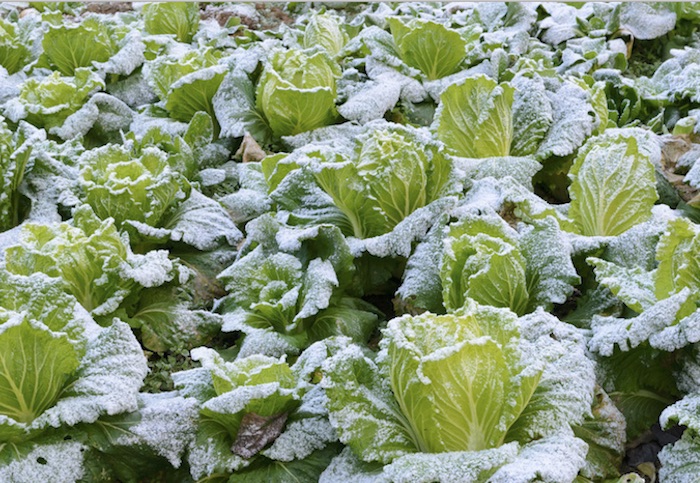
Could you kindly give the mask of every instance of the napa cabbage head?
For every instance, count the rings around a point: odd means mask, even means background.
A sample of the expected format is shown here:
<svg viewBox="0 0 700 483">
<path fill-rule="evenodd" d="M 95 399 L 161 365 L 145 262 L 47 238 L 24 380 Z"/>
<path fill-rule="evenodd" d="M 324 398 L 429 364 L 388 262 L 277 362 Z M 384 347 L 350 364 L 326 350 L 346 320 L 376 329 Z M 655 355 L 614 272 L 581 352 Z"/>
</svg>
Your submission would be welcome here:
<svg viewBox="0 0 700 483">
<path fill-rule="evenodd" d="M 335 105 L 336 93 L 336 81 L 340 76 L 340 67 L 326 52 L 318 51 L 314 53 L 300 50 L 286 50 L 273 53 L 266 65 L 256 90 L 256 107 L 266 118 L 275 136 L 284 136 L 297 134 L 331 124 L 336 120 L 338 116 Z"/>
<path fill-rule="evenodd" d="M 499 217 L 468 217 L 449 226 L 447 236 L 444 240 L 445 248 L 442 261 L 441 276 L 445 309 L 452 310 L 460 308 L 469 297 L 480 303 L 500 307 L 507 307 L 519 314 L 523 314 L 527 307 L 529 298 L 526 275 L 526 262 L 521 252 L 517 232 L 511 228 Z"/>
<path fill-rule="evenodd" d="M 154 3 L 148 3 L 143 6 L 142 13 L 144 20 L 144 27 L 147 32 L 154 35 L 167 34 L 174 35 L 179 42 L 190 43 L 199 28 L 200 15 L 199 10 L 199 4 L 196 2 L 156 2 Z"/>
<path fill-rule="evenodd" d="M 332 56 L 337 56 L 348 41 L 348 35 L 341 29 L 339 20 L 328 12 L 323 14 L 317 14 L 312 17 L 305 29 L 303 39 L 303 44 L 306 49 L 315 47 L 319 47 L 325 50 Z"/>
<path fill-rule="evenodd" d="M 396 48 L 402 60 L 411 67 L 419 69 L 430 81 L 458 72 L 466 56 L 467 41 L 456 31 L 436 22 L 422 19 L 412 19 L 406 22 L 396 17 L 390 17 L 389 24 Z"/>
<path fill-rule="evenodd" d="M 129 295 L 133 295 L 144 287 L 155 287 L 175 278 L 173 263 L 165 250 L 153 250 L 144 255 L 132 254 L 127 235 L 120 234 L 111 218 L 100 220 L 88 205 L 82 205 L 73 211 L 73 219 L 69 222 L 50 224 L 27 223 L 23 225 L 20 234 L 19 244 L 8 247 L 5 251 L 5 266 L 8 272 L 19 275 L 29 276 L 35 273 L 43 273 L 58 280 L 64 291 L 74 296 L 80 304 L 103 324 L 111 324 L 113 314 Z"/>
<path fill-rule="evenodd" d="M 316 182 L 332 198 L 335 205 L 346 217 L 345 232 L 358 238 L 367 238 L 387 233 L 412 213 L 438 199 L 455 193 L 454 170 L 451 160 L 439 145 L 426 136 L 422 131 L 392 124 L 382 128 L 371 130 L 357 138 L 355 149 L 350 159 L 344 156 L 331 157 L 314 167 Z"/>
<path fill-rule="evenodd" d="M 79 160 L 81 167 L 79 180 L 84 201 L 89 204 L 97 215 L 102 219 L 113 218 L 118 226 L 129 220 L 147 224 L 151 226 L 157 226 L 167 210 L 189 195 L 190 187 L 186 179 L 168 164 L 168 154 L 155 147 L 147 147 L 135 154 L 127 147 L 119 145 L 108 145 L 84 153 Z"/>
<path fill-rule="evenodd" d="M 50 131 L 54 127 L 60 127 L 69 116 L 77 111 L 83 106 L 94 91 L 104 88 L 105 84 L 97 75 L 86 68 L 77 68 L 72 77 L 64 77 L 58 72 L 54 72 L 50 75 L 42 79 L 34 77 L 30 78 L 21 85 L 18 101 L 25 113 L 25 117 L 28 122 L 38 127 L 43 127 Z"/>
<path fill-rule="evenodd" d="M 100 328 L 70 294 L 64 292 L 60 282 L 43 274 L 27 276 L 14 275 L 4 271 L 0 275 L 0 363 L 3 368 L 0 378 L 0 459 L 4 461 L 20 459 L 24 453 L 22 444 L 57 428 L 93 422 L 103 415 L 136 410 L 138 403 L 138 391 L 147 372 L 146 361 L 139 344 L 126 324 L 117 321 L 107 328 Z"/>
</svg>

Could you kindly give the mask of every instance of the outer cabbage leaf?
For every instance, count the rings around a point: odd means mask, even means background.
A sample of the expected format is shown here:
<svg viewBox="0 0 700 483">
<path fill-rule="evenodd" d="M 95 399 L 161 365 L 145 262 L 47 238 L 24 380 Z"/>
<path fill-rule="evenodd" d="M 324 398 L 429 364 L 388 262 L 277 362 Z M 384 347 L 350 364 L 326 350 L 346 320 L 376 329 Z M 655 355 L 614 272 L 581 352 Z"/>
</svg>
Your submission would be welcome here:
<svg viewBox="0 0 700 483">
<path fill-rule="evenodd" d="M 414 19 L 406 23 L 395 17 L 391 17 L 388 21 L 400 58 L 407 64 L 422 71 L 429 80 L 435 80 L 457 72 L 466 55 L 467 41 L 456 31 L 436 22 Z"/>
<path fill-rule="evenodd" d="M 260 79 L 256 92 L 256 107 L 266 118 L 275 136 L 294 135 L 333 123 L 338 116 L 335 105 L 336 91 L 336 80 L 340 75 L 339 65 L 324 52 L 308 54 L 303 51 L 291 50 L 275 52 L 271 57 Z"/>
<path fill-rule="evenodd" d="M 174 119 L 186 122 L 190 121 L 196 113 L 202 111 L 207 113 L 214 119 L 213 98 L 223 80 L 226 73 L 226 66 L 214 66 L 185 76 L 173 83 L 167 95 L 166 108 Z"/>
<path fill-rule="evenodd" d="M 563 304 L 574 291 L 574 287 L 580 283 L 580 278 L 572 262 L 572 256 L 573 248 L 556 221 L 553 217 L 549 216 L 541 220 L 533 220 L 528 224 L 519 225 L 520 235 L 520 249 L 525 260 L 527 284 L 527 289 L 530 297 L 528 311 L 540 306 L 550 311 L 553 304 Z"/>
<path fill-rule="evenodd" d="M 632 227 L 649 219 L 651 215 L 651 209 L 657 199 L 655 169 L 647 154 L 639 149 L 637 139 L 632 135 L 621 132 L 613 134 L 605 134 L 592 139 L 581 149 L 569 173 L 572 182 L 569 191 L 572 200 L 569 215 L 577 224 L 581 233 L 588 236 L 617 236 Z"/>
<path fill-rule="evenodd" d="M 515 89 L 514 100 L 512 108 L 513 120 L 513 138 L 511 148 L 511 155 L 516 156 L 535 155 L 540 144 L 545 137 L 554 119 L 552 104 L 547 96 L 543 79 L 538 74 L 533 74 L 531 78 L 525 75 L 515 77 L 512 84 Z"/>
<path fill-rule="evenodd" d="M 586 458 L 586 465 L 581 472 L 582 476 L 592 479 L 608 478 L 618 476 L 621 463 L 625 452 L 626 432 L 626 422 L 623 415 L 617 408 L 602 388 L 597 387 L 592 409 L 592 415 L 581 424 L 573 427 L 574 434 L 588 444 L 588 452 Z"/>
<path fill-rule="evenodd" d="M 154 35 L 165 34 L 174 34 L 176 39 L 180 42 L 190 43 L 198 29 L 200 17 L 199 12 L 199 5 L 195 2 L 158 2 L 145 4 L 142 9 L 142 14 L 144 18 L 144 27 L 147 32 Z"/>
<path fill-rule="evenodd" d="M 352 345 L 339 352 L 324 365 L 324 377 L 321 382 L 328 396 L 328 406 L 330 421 L 338 432 L 341 441 L 348 445 L 358 457 L 365 461 L 377 461 L 385 464 L 402 455 L 418 451 L 414 437 L 406 419 L 392 393 L 388 380 L 381 374 L 373 355 L 357 346 Z"/>
<path fill-rule="evenodd" d="M 173 392 L 156 394 L 140 394 L 138 409 L 132 412 L 110 416 L 104 416 L 94 423 L 78 425 L 79 431 L 70 432 L 71 439 L 80 441 L 91 448 L 85 452 L 85 472 L 91 476 L 98 475 L 105 479 L 110 478 L 126 481 L 132 481 L 141 478 L 169 477 L 185 481 L 190 475 L 182 461 L 185 451 L 194 439 L 199 412 L 199 406 L 195 398 L 184 398 Z"/>
<path fill-rule="evenodd" d="M 510 84 L 504 83 L 499 84 L 495 81 L 482 75 L 468 78 L 462 82 L 449 86 L 441 95 L 433 126 L 438 138 L 452 151 L 459 156 L 474 158 L 509 155 L 513 134 L 513 130 L 511 109 L 513 102 L 514 89 Z"/>
<path fill-rule="evenodd" d="M 698 436 L 686 431 L 683 435 L 682 439 L 674 444 L 665 445 L 658 456 L 661 466 L 659 473 L 659 478 L 663 481 L 671 483 L 681 483 L 697 481 L 697 476 L 700 471 L 700 461 L 697 456 L 700 449 L 700 441 L 698 441 Z"/>
</svg>

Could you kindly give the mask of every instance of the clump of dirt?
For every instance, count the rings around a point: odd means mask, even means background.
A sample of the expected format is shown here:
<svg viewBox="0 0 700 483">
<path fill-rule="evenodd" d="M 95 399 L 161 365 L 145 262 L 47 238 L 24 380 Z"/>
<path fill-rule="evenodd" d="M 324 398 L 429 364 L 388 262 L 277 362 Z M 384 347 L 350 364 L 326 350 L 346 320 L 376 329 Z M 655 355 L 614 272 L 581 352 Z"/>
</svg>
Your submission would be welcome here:
<svg viewBox="0 0 700 483">
<path fill-rule="evenodd" d="M 203 4 L 202 9 L 201 18 L 204 20 L 215 19 L 219 25 L 224 26 L 233 17 L 239 18 L 241 24 L 252 30 L 276 30 L 283 24 L 290 25 L 294 23 L 295 19 L 288 14 L 284 7 L 284 4 L 258 3 L 253 5 L 249 4 L 231 4 L 220 6 L 207 5 Z"/>
<path fill-rule="evenodd" d="M 123 12 L 132 11 L 133 7 L 132 2 L 88 2 L 85 9 L 83 13 L 112 14 Z"/>
</svg>

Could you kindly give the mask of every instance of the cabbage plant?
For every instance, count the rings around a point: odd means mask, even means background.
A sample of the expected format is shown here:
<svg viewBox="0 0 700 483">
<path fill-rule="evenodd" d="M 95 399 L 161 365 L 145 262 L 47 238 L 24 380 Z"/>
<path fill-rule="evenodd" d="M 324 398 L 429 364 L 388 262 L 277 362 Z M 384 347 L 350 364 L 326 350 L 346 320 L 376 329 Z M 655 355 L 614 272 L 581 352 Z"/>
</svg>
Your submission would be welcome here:
<svg viewBox="0 0 700 483">
<path fill-rule="evenodd" d="M 433 127 L 438 137 L 455 155 L 472 158 L 480 158 L 509 155 L 513 136 L 512 107 L 515 89 L 508 83 L 500 83 L 481 75 L 474 77 L 470 77 L 461 82 L 450 85 L 440 96 L 440 104 L 436 112 Z"/>
<path fill-rule="evenodd" d="M 309 382 L 327 348 L 324 344 L 311 349 L 312 357 L 303 356 L 292 366 L 284 360 L 255 354 L 228 362 L 214 350 L 202 347 L 192 351 L 193 358 L 201 363 L 202 367 L 174 374 L 174 379 L 181 393 L 196 399 L 200 405 L 197 433 L 189 451 L 190 472 L 195 479 L 218 476 L 235 472 L 229 481 L 257 481 L 272 478 L 281 479 L 316 479 L 337 451 L 334 431 L 325 417 L 325 410 L 318 402 L 323 392 Z"/>
<path fill-rule="evenodd" d="M 26 277 L 2 272 L 0 287 L 0 359 L 3 369 L 0 379 L 0 459 L 4 463 L 0 474 L 9 481 L 23 481 L 22 472 L 31 472 L 37 460 L 55 469 L 63 465 L 62 472 L 81 474 L 84 447 L 70 437 L 64 438 L 60 431 L 77 425 L 94 423 L 99 417 L 137 410 L 138 404 L 138 391 L 147 372 L 146 360 L 138 342 L 127 325 L 118 321 L 105 328 L 98 326 L 72 296 L 63 292 L 60 282 L 40 273 Z"/>
<path fill-rule="evenodd" d="M 176 274 L 175 267 L 165 251 L 152 251 L 145 255 L 132 254 L 127 238 L 119 234 L 112 219 L 100 220 L 88 205 L 82 205 L 74 211 L 71 222 L 44 224 L 26 223 L 20 234 L 20 243 L 5 249 L 5 267 L 11 273 L 28 276 L 40 272 L 57 279 L 66 292 L 74 296 L 83 307 L 105 324 L 111 323 L 111 317 L 128 295 L 138 292 L 142 287 L 155 287 L 173 279 Z"/>
<path fill-rule="evenodd" d="M 190 186 L 186 179 L 169 165 L 166 153 L 156 148 L 150 147 L 143 149 L 140 156 L 135 156 L 127 147 L 116 145 L 108 145 L 94 150 L 88 151 L 81 156 L 79 163 L 82 167 L 80 175 L 80 184 L 84 194 L 84 199 L 101 219 L 113 218 L 119 227 L 128 219 L 156 227 L 169 208 L 189 196 Z"/>
<path fill-rule="evenodd" d="M 335 105 L 336 93 L 336 81 L 340 74 L 339 65 L 324 52 L 310 52 L 298 50 L 276 51 L 269 59 L 261 76 L 256 92 L 256 107 L 266 118 L 275 136 L 283 136 L 297 134 L 333 123 L 338 116 Z"/>
<path fill-rule="evenodd" d="M 440 316 L 428 313 L 393 319 L 383 331 L 379 355 L 352 345 L 332 356 L 323 367 L 330 419 L 340 438 L 360 461 L 387 464 L 383 471 L 386 479 L 409 470 L 419 479 L 425 474 L 465 474 L 494 475 L 495 481 L 508 481 L 508 463 L 517 459 L 513 454 L 496 459 L 494 450 L 528 453 L 528 447 L 540 444 L 539 438 L 560 438 L 570 441 L 569 457 L 576 459 L 586 454 L 586 444 L 572 437 L 570 424 L 581 423 L 590 409 L 594 381 L 593 364 L 586 356 L 582 338 L 542 312 L 519 320 L 510 310 L 489 308 L 469 301 L 463 309 L 452 314 Z M 428 459 L 412 455 L 445 454 L 444 458 Z M 551 330 L 563 336 L 553 343 L 550 337 Z M 436 470 L 431 467 L 445 464 L 454 465 Z M 568 364 L 576 364 L 575 375 L 566 372 L 574 368 Z"/>
<path fill-rule="evenodd" d="M 199 6 L 197 2 L 158 2 L 145 4 L 142 9 L 145 30 L 150 34 L 158 35 L 161 34 L 169 34 L 174 35 L 179 42 L 190 43 L 198 29 L 199 25 Z"/>
<path fill-rule="evenodd" d="M 389 24 L 396 48 L 402 60 L 411 67 L 419 69 L 429 80 L 435 80 L 457 72 L 466 56 L 467 41 L 457 31 L 430 20 L 412 19 L 406 22 L 395 16 L 389 19 Z"/>
<path fill-rule="evenodd" d="M 93 92 L 104 88 L 104 82 L 88 68 L 77 68 L 72 77 L 65 77 L 56 71 L 44 79 L 30 78 L 22 84 L 17 102 L 19 111 L 18 119 L 26 118 L 27 122 L 39 127 L 46 128 L 50 133 L 52 128 L 61 126 L 68 117 L 80 109 L 85 103 Z M 8 117 L 15 116 L 8 113 Z"/>
<path fill-rule="evenodd" d="M 279 199 L 281 207 L 300 210 L 295 214 L 300 220 L 309 217 L 315 222 L 310 209 L 297 198 L 303 191 L 290 188 L 300 181 L 303 172 L 310 173 L 322 192 L 332 200 L 331 206 L 318 212 L 321 220 L 331 222 L 340 227 L 345 234 L 364 239 L 389 233 L 400 223 L 415 212 L 443 198 L 455 193 L 458 189 L 453 164 L 440 145 L 429 139 L 423 131 L 387 123 L 379 123 L 366 130 L 351 143 L 352 149 L 342 150 L 323 150 L 307 158 L 307 163 L 300 172 L 295 170 L 301 166 L 279 156 L 263 161 L 264 170 L 268 175 L 268 182 L 277 184 L 277 192 L 272 193 L 273 198 Z M 315 203 L 325 199 L 316 197 Z M 278 181 L 286 176 L 286 182 Z M 290 190 L 289 195 L 282 190 Z"/>
<path fill-rule="evenodd" d="M 215 119 L 212 100 L 223 80 L 226 70 L 225 66 L 218 64 L 220 54 L 212 49 L 203 48 L 199 50 L 189 50 L 179 55 L 161 56 L 146 64 L 144 69 L 146 77 L 154 90 L 174 119 L 189 122 L 197 112 L 203 111 L 209 114 L 211 118 Z"/>
</svg>

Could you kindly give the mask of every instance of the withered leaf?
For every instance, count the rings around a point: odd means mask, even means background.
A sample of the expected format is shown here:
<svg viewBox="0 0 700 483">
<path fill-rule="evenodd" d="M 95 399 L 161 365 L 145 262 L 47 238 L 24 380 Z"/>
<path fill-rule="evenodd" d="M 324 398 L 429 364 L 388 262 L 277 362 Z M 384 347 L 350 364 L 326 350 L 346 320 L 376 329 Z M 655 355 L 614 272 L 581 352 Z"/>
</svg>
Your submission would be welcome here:
<svg viewBox="0 0 700 483">
<path fill-rule="evenodd" d="M 231 449 L 233 453 L 244 458 L 248 459 L 254 456 L 266 446 L 277 439 L 281 433 L 287 419 L 288 413 L 283 413 L 278 415 L 267 417 L 261 416 L 254 413 L 247 413 L 242 419 L 236 439 Z"/>
</svg>

